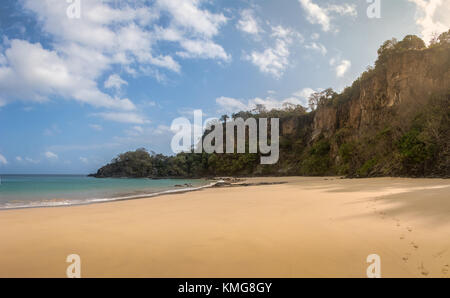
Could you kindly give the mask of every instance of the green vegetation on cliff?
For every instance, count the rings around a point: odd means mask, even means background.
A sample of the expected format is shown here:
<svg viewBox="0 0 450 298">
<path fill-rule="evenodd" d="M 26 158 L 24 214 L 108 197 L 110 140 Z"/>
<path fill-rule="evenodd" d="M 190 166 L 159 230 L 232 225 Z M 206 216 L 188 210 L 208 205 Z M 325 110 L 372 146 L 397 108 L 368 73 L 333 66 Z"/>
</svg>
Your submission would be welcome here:
<svg viewBox="0 0 450 298">
<path fill-rule="evenodd" d="M 419 37 L 409 35 L 399 42 L 394 39 L 387 41 L 380 47 L 375 67 L 370 67 L 349 87 L 339 94 L 330 89 L 313 94 L 310 99 L 311 112 L 300 106 L 288 105 L 283 109 L 267 111 L 262 105 L 251 112 L 245 111 L 234 114 L 230 118 L 280 118 L 280 161 L 274 165 L 260 165 L 259 154 L 205 154 L 183 153 L 169 157 L 148 152 L 144 149 L 121 154 L 109 164 L 98 170 L 96 177 L 198 177 L 226 175 L 242 176 L 265 175 L 345 175 L 353 177 L 387 176 L 440 177 L 450 177 L 450 30 L 432 41 L 428 48 Z M 222 116 L 222 121 L 226 122 L 229 116 Z"/>
</svg>

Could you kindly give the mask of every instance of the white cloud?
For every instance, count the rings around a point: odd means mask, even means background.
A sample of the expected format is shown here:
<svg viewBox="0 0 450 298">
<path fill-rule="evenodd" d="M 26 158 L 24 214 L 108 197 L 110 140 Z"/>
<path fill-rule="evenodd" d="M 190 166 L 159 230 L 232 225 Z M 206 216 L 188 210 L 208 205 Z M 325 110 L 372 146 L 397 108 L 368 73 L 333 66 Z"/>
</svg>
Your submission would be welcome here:
<svg viewBox="0 0 450 298">
<path fill-rule="evenodd" d="M 101 113 L 97 113 L 93 114 L 93 116 L 97 116 L 102 118 L 105 120 L 117 122 L 121 123 L 142 124 L 149 123 L 149 121 L 144 118 L 144 117 L 140 115 L 135 113 L 117 112 L 103 112 Z"/>
<path fill-rule="evenodd" d="M 46 136 L 51 136 L 59 134 L 62 132 L 60 128 L 55 124 L 53 125 L 49 128 L 45 129 L 43 134 Z"/>
<path fill-rule="evenodd" d="M 325 46 L 322 44 L 314 42 L 312 42 L 304 46 L 306 47 L 304 48 L 312 50 L 317 51 L 323 55 L 325 55 L 327 54 L 327 50 Z"/>
<path fill-rule="evenodd" d="M 161 135 L 165 134 L 172 133 L 172 131 L 169 126 L 163 125 L 158 125 L 153 131 L 154 134 L 157 135 Z"/>
<path fill-rule="evenodd" d="M 73 99 L 96 107 L 129 111 L 134 110 L 135 106 L 130 99 L 114 97 L 98 89 L 100 79 L 107 76 L 116 64 L 132 75 L 152 75 L 158 80 L 164 78 L 159 69 L 180 73 L 181 66 L 173 57 L 179 51 L 184 58 L 204 58 L 230 61 L 230 57 L 220 45 L 216 44 L 213 39 L 228 20 L 223 14 L 213 13 L 202 7 L 205 2 L 198 0 L 157 0 L 151 3 L 121 3 L 120 8 L 115 8 L 113 1 L 83 1 L 81 19 L 69 19 L 66 14 L 68 4 L 64 1 L 56 0 L 39 1 L 22 0 L 23 8 L 36 16 L 43 32 L 51 41 L 43 47 L 39 42 L 32 43 L 24 40 L 6 40 L 5 46 L 0 48 L 0 104 L 4 105 L 15 100 L 42 102 L 55 98 Z M 159 30 L 167 30 L 172 32 L 172 41 L 176 42 L 176 47 L 165 48 L 166 53 L 162 53 L 158 43 L 167 39 L 171 34 L 160 34 Z M 112 74 L 105 83 L 106 88 L 118 88 L 126 83 L 119 77 Z M 165 26 L 161 28 L 157 26 L 163 17 Z"/>
<path fill-rule="evenodd" d="M 336 73 L 337 77 L 343 77 L 347 72 L 350 69 L 351 65 L 351 61 L 347 60 L 344 59 L 343 61 L 342 59 L 336 67 Z M 334 64 L 334 63 L 335 62 L 331 63 Z"/>
<path fill-rule="evenodd" d="M 58 159 L 58 155 L 52 152 L 48 151 L 44 153 L 45 157 L 48 159 Z"/>
<path fill-rule="evenodd" d="M 89 125 L 91 129 L 98 131 L 102 131 L 103 129 L 104 128 L 100 125 L 96 124 L 91 124 Z"/>
<path fill-rule="evenodd" d="M 79 157 L 79 159 L 82 163 L 87 164 L 89 163 L 88 159 L 84 157 Z"/>
<path fill-rule="evenodd" d="M 149 101 L 145 101 L 141 103 L 143 106 L 148 107 L 153 107 L 157 106 L 157 103 L 155 101 L 147 100 Z"/>
<path fill-rule="evenodd" d="M 7 61 L 5 56 L 1 53 L 0 54 L 0 66 L 3 65 L 7 64 Z"/>
<path fill-rule="evenodd" d="M 26 157 L 16 156 L 15 159 L 18 163 L 22 163 L 27 164 L 25 163 L 34 164 L 38 164 L 42 161 L 38 160 L 36 160 L 29 157 Z M 46 152 L 45 151 L 44 155 L 47 159 L 51 160 L 55 160 L 58 159 L 58 156 L 52 152 L 48 152 L 50 151 Z"/>
<path fill-rule="evenodd" d="M 136 125 L 129 129 L 125 130 L 125 133 L 129 136 L 134 136 L 136 137 L 142 135 L 144 132 L 144 128 L 141 127 L 143 126 Z"/>
<path fill-rule="evenodd" d="M 230 61 L 231 57 L 220 45 L 214 42 L 212 38 L 218 34 L 221 26 L 227 22 L 227 18 L 222 13 L 212 13 L 207 10 L 199 8 L 203 1 L 199 0 L 156 0 L 157 7 L 168 12 L 171 17 L 171 24 L 165 28 L 156 26 L 155 33 L 155 38 L 173 42 L 178 42 L 184 51 L 177 51 L 177 55 L 183 58 L 217 59 L 219 60 Z"/>
<path fill-rule="evenodd" d="M 408 0 L 408 1 L 416 4 L 417 11 L 416 20 L 416 24 L 420 26 L 421 30 L 421 35 L 428 44 L 432 38 L 434 34 L 439 34 L 446 31 L 450 28 L 450 18 L 448 17 L 450 14 L 450 0 Z"/>
<path fill-rule="evenodd" d="M 318 33 L 315 33 L 311 34 L 311 39 L 314 40 L 318 40 L 320 38 L 320 34 Z"/>
<path fill-rule="evenodd" d="M 241 11 L 240 15 L 240 19 L 237 24 L 236 27 L 243 32 L 250 34 L 255 35 L 259 34 L 262 30 L 259 25 L 257 20 L 255 19 L 253 11 L 249 9 L 246 9 Z"/>
<path fill-rule="evenodd" d="M 330 29 L 330 18 L 326 12 L 326 11 L 316 4 L 314 3 L 310 0 L 299 0 L 299 1 L 303 8 L 307 13 L 307 18 L 310 23 L 315 24 L 319 24 L 322 26 L 322 30 L 325 31 L 329 31 Z"/>
<path fill-rule="evenodd" d="M 291 29 L 280 26 L 272 27 L 272 32 L 271 36 L 275 38 L 275 43 L 274 47 L 268 48 L 261 52 L 256 51 L 244 56 L 244 59 L 250 61 L 259 68 L 261 72 L 273 75 L 276 78 L 280 78 L 289 64 L 289 60 L 290 52 L 289 47 L 295 38 L 302 39 L 300 34 Z"/>
<path fill-rule="evenodd" d="M 114 108 L 127 110 L 131 110 L 135 108 L 133 103 L 128 99 L 115 99 L 97 89 L 96 82 L 86 74 L 73 69 L 72 64 L 74 61 L 60 57 L 57 52 L 44 49 L 40 44 L 32 44 L 26 41 L 20 40 L 12 40 L 10 46 L 6 51 L 6 56 L 8 60 L 8 65 L 0 68 L 0 93 L 4 98 L 26 100 L 38 102 L 48 101 L 50 96 L 56 95 L 68 98 L 72 98 L 80 102 L 90 104 L 96 107 Z"/>
<path fill-rule="evenodd" d="M 284 27 L 280 25 L 276 26 L 271 26 L 272 32 L 271 36 L 274 37 L 286 40 L 291 40 L 292 42 L 292 38 L 296 37 L 302 39 L 302 36 L 297 32 L 290 28 Z"/>
<path fill-rule="evenodd" d="M 162 28 L 157 26 L 155 30 L 155 35 L 157 39 L 178 43 L 182 50 L 179 50 L 175 53 L 182 58 L 213 59 L 230 61 L 231 55 L 227 54 L 223 47 L 213 41 L 210 37 L 196 33 L 190 38 L 185 37 L 187 34 L 183 28 L 173 27 Z"/>
<path fill-rule="evenodd" d="M 301 105 L 306 107 L 308 103 L 308 99 L 311 94 L 315 92 L 314 90 L 309 88 L 305 88 L 295 93 L 290 97 L 281 100 L 270 97 L 266 97 L 265 99 L 257 97 L 246 101 L 228 97 L 220 97 L 216 99 L 216 104 L 220 107 L 218 113 L 233 113 L 241 111 L 251 111 L 255 109 L 257 105 L 261 105 L 265 106 L 267 110 L 278 109 L 282 109 L 287 104 Z"/>
<path fill-rule="evenodd" d="M 35 160 L 31 158 L 27 157 L 25 157 L 25 161 L 33 164 L 37 164 L 40 163 L 40 160 Z"/>
<path fill-rule="evenodd" d="M 228 62 L 231 58 L 231 56 L 227 54 L 223 48 L 219 45 L 209 40 L 190 40 L 184 39 L 186 40 L 181 41 L 181 45 L 186 51 L 181 51 L 176 53 L 181 57 L 186 58 L 192 58 L 213 59 L 221 59 Z"/>
<path fill-rule="evenodd" d="M 130 147 L 137 148 L 142 147 L 151 148 L 157 152 L 161 152 L 163 150 L 167 150 L 164 144 L 170 144 L 172 136 L 176 133 L 167 126 L 165 125 L 159 125 L 155 127 L 147 127 L 143 129 L 142 133 L 136 134 L 130 134 L 126 130 L 124 136 L 117 136 L 113 138 L 116 143 L 121 147 L 125 146 Z M 99 147 L 102 148 L 102 146 Z"/>
<path fill-rule="evenodd" d="M 70 98 L 99 107 L 114 108 L 130 110 L 135 106 L 127 99 L 116 99 L 98 90 L 96 81 L 103 72 L 108 70 L 112 63 L 129 63 L 133 60 L 118 59 L 127 55 L 127 44 L 117 42 L 121 36 L 125 36 L 127 32 L 113 31 L 110 25 L 114 23 L 140 21 L 148 17 L 141 9 L 133 10 L 128 8 L 122 11 L 112 8 L 105 4 L 95 1 L 90 1 L 83 3 L 83 18 L 79 21 L 70 20 L 66 15 L 67 4 L 63 1 L 51 0 L 40 3 L 30 0 L 26 0 L 22 3 L 26 9 L 36 14 L 44 32 L 51 36 L 55 41 L 50 45 L 53 50 L 44 49 L 39 43 L 33 44 L 20 40 L 13 41 L 7 55 L 9 64 L 7 82 L 19 80 L 22 88 L 12 85 L 12 92 L 6 88 L 6 94 L 14 93 L 16 99 L 31 99 L 37 101 L 43 101 L 54 95 Z M 0 92 L 5 92 L 5 86 L 0 86 Z M 20 89 L 21 93 L 17 94 L 13 91 Z"/>
<path fill-rule="evenodd" d="M 293 96 L 300 98 L 308 99 L 316 90 L 314 90 L 310 88 L 304 88 L 294 93 Z"/>
<path fill-rule="evenodd" d="M 355 5 L 344 4 L 342 5 L 329 5 L 326 7 L 321 7 L 317 4 L 316 4 L 311 0 L 298 0 L 303 8 L 307 14 L 307 20 L 312 24 L 317 24 L 321 26 L 323 31 L 327 32 L 332 29 L 331 19 L 332 21 L 332 14 L 336 14 L 342 16 L 350 16 L 354 17 L 357 16 L 357 13 Z"/>
<path fill-rule="evenodd" d="M 137 136 L 141 135 L 144 131 L 144 129 L 140 126 L 133 126 L 132 128 L 125 131 L 127 135 L 132 136 Z"/>
<path fill-rule="evenodd" d="M 322 91 L 324 89 L 319 88 L 315 90 L 311 88 L 304 88 L 300 90 L 294 93 L 293 92 L 293 96 L 301 101 L 301 105 L 305 107 L 308 107 L 309 105 L 309 98 L 313 93 Z"/>
<path fill-rule="evenodd" d="M 143 132 L 143 128 L 140 126 L 134 126 L 133 129 L 139 133 L 142 133 Z"/>
<path fill-rule="evenodd" d="M 295 97 L 290 97 L 282 100 L 278 100 L 269 97 L 264 99 L 258 98 L 256 98 L 249 100 L 248 106 L 252 109 L 253 109 L 258 105 L 264 105 L 268 110 L 277 109 L 281 109 L 283 108 L 285 104 L 289 104 L 300 105 L 303 103 L 300 99 Z"/>
<path fill-rule="evenodd" d="M 239 100 L 233 98 L 227 97 L 220 97 L 216 99 L 216 103 L 221 107 L 223 112 L 231 113 L 243 110 L 248 110 L 248 106 Z"/>
<path fill-rule="evenodd" d="M 288 63 L 289 51 L 286 42 L 278 39 L 274 48 L 269 48 L 261 52 L 255 51 L 245 58 L 250 61 L 259 68 L 261 72 L 271 74 L 277 78 L 281 77 Z"/>
<path fill-rule="evenodd" d="M 54 145 L 49 147 L 49 150 L 60 151 L 65 151 L 63 152 L 72 151 L 83 151 L 102 150 L 116 148 L 121 145 L 119 143 L 113 142 L 101 142 L 103 143 L 86 145 L 86 144 L 81 145 L 77 144 L 67 145 Z"/>
<path fill-rule="evenodd" d="M 104 87 L 109 89 L 113 88 L 117 90 L 119 90 L 121 89 L 123 85 L 127 85 L 129 84 L 118 75 L 117 74 L 113 74 L 108 77 L 104 84 Z"/>
<path fill-rule="evenodd" d="M 82 9 L 82 18 L 78 20 L 69 19 L 66 15 L 67 3 L 57 0 L 48 0 L 41 3 L 31 0 L 25 0 L 24 7 L 35 13 L 42 22 L 44 30 L 58 39 L 54 46 L 65 52 L 69 51 L 75 59 L 79 58 L 84 63 L 79 66 L 86 66 L 86 58 L 95 63 L 88 66 L 96 70 L 103 70 L 112 63 L 131 64 L 135 62 L 158 63 L 159 59 L 153 57 L 152 40 L 152 33 L 146 30 L 144 26 L 159 19 L 161 13 L 155 7 L 145 6 L 133 8 L 125 3 L 119 7 L 115 8 L 106 1 L 84 1 Z M 74 49 L 84 52 L 78 56 Z M 87 57 L 88 52 L 93 56 Z"/>
<path fill-rule="evenodd" d="M 172 15 L 174 23 L 178 26 L 187 28 L 197 33 L 210 38 L 218 34 L 220 26 L 227 22 L 227 18 L 222 14 L 215 14 L 200 8 L 201 0 L 157 0 L 158 7 L 169 12 Z"/>
<path fill-rule="evenodd" d="M 1 154 L 0 155 L 0 165 L 3 164 L 4 165 L 8 164 L 8 162 L 6 158 Z"/>
<path fill-rule="evenodd" d="M 327 12 L 333 12 L 338 14 L 342 16 L 348 15 L 349 16 L 356 17 L 357 15 L 357 13 L 355 5 L 345 4 L 341 4 L 343 5 L 329 5 L 326 9 Z"/>
</svg>

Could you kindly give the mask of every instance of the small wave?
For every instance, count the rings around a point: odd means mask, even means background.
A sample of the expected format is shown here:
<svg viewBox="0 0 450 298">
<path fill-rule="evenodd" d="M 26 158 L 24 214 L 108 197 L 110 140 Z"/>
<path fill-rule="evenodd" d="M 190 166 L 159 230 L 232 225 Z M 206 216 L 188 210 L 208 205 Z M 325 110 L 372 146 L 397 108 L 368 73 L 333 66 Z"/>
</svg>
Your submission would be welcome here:
<svg viewBox="0 0 450 298">
<path fill-rule="evenodd" d="M 198 187 L 192 187 L 168 190 L 159 192 L 143 194 L 108 198 L 75 199 L 72 200 L 66 199 L 49 200 L 41 201 L 14 203 L 6 203 L 0 206 L 0 210 L 25 209 L 32 208 L 55 207 L 63 207 L 85 205 L 118 201 L 132 200 L 136 199 L 145 198 L 149 198 L 169 194 L 181 193 L 195 191 L 203 189 L 212 187 L 218 183 L 214 182 L 209 184 Z"/>
</svg>

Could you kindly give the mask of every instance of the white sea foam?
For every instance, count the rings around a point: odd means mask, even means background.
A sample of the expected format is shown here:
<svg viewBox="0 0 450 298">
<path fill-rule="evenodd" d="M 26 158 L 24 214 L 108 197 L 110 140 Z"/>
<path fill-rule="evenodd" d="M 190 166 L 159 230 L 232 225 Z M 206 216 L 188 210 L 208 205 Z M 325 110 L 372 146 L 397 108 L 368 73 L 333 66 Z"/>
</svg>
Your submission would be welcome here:
<svg viewBox="0 0 450 298">
<path fill-rule="evenodd" d="M 116 197 L 106 198 L 96 198 L 78 199 L 68 200 L 64 199 L 58 200 L 38 201 L 28 202 L 6 203 L 0 206 L 0 210 L 22 209 L 31 208 L 56 207 L 63 207 L 101 203 L 130 200 L 138 199 L 143 198 L 149 198 L 163 195 L 168 194 L 172 194 L 188 192 L 195 191 L 203 189 L 212 187 L 218 183 L 214 182 L 209 184 L 198 187 L 191 187 L 176 189 L 167 190 L 159 192 L 151 193 L 145 193 L 137 195 L 132 195 Z"/>
</svg>

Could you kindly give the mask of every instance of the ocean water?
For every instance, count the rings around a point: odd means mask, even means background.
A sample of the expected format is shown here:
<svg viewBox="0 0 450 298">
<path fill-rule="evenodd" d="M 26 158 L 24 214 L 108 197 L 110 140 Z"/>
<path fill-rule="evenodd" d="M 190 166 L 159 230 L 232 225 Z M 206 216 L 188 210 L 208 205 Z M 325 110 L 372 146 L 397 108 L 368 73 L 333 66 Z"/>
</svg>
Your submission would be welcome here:
<svg viewBox="0 0 450 298">
<path fill-rule="evenodd" d="M 159 180 L 124 178 L 107 178 L 101 179 L 78 175 L 0 175 L 1 180 L 0 185 L 0 209 L 30 208 L 35 207 L 67 206 L 129 199 L 159 195 L 165 193 L 169 193 L 194 190 L 211 185 L 211 181 L 192 179 L 163 179 Z M 175 185 L 183 185 L 183 187 L 175 187 Z"/>
</svg>

